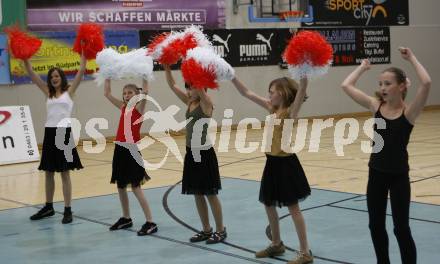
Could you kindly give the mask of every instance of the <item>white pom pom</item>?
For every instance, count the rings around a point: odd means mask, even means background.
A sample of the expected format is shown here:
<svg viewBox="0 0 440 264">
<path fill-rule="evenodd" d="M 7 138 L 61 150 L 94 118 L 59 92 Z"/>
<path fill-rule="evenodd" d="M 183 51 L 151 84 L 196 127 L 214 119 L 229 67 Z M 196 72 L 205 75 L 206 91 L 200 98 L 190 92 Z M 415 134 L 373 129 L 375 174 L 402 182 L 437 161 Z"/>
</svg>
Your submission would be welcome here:
<svg viewBox="0 0 440 264">
<path fill-rule="evenodd" d="M 153 73 L 153 59 L 149 56 L 147 56 L 147 48 L 139 48 L 141 49 L 136 49 L 124 54 L 121 54 L 120 73 L 121 78 L 136 78 L 140 77 L 147 80 L 151 80 L 154 78 Z"/>
<path fill-rule="evenodd" d="M 203 68 L 207 68 L 212 67 L 215 71 L 216 76 L 218 81 L 231 80 L 235 77 L 235 72 L 233 68 L 211 48 L 202 47 L 198 47 L 188 51 L 186 60 L 191 58 L 197 61 Z"/>
<path fill-rule="evenodd" d="M 115 75 L 115 73 L 114 68 L 110 66 L 113 65 L 117 64 L 119 53 L 114 50 L 115 49 L 110 48 L 106 48 L 101 51 L 97 53 L 96 60 L 96 62 L 99 68 L 99 72 L 95 73 L 94 76 L 99 86 L 103 83 L 105 79 L 110 78 Z"/>
<path fill-rule="evenodd" d="M 303 78 L 307 78 L 307 79 L 311 80 L 324 75 L 327 73 L 330 65 L 328 65 L 321 67 L 312 66 L 312 65 L 308 63 L 306 63 L 299 65 L 294 65 L 296 66 L 290 65 L 288 66 L 289 72 L 292 78 L 296 80 L 299 80 Z"/>
<path fill-rule="evenodd" d="M 106 48 L 97 54 L 96 61 L 99 67 L 99 72 L 95 74 L 95 79 L 100 86 L 103 83 L 105 79 L 110 79 L 117 80 L 125 78 L 142 78 L 148 80 L 153 80 L 153 61 L 151 57 L 146 55 L 148 49 L 144 48 L 136 49 L 124 54 L 121 54 L 110 48 Z"/>
</svg>

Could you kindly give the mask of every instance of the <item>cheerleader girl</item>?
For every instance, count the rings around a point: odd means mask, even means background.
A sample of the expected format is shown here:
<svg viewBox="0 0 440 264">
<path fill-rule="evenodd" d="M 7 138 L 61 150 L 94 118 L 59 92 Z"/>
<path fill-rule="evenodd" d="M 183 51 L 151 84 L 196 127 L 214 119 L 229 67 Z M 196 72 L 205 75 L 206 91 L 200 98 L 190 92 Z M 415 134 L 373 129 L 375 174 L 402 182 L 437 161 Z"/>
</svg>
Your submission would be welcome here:
<svg viewBox="0 0 440 264">
<path fill-rule="evenodd" d="M 46 203 L 44 207 L 35 214 L 30 217 L 31 220 L 39 220 L 54 215 L 53 200 L 55 188 L 55 183 L 54 176 L 55 172 L 60 172 L 61 176 L 65 207 L 62 222 L 64 224 L 71 223 L 73 219 L 71 210 L 72 188 L 70 176 L 70 170 L 79 169 L 83 168 L 72 136 L 71 127 L 69 122 L 60 122 L 64 119 L 68 120 L 71 116 L 73 105 L 73 97 L 83 77 L 86 67 L 86 58 L 81 55 L 80 67 L 72 83 L 68 84 L 67 79 L 63 70 L 55 67 L 49 70 L 47 76 L 47 82 L 43 81 L 38 74 L 33 71 L 32 66 L 29 60 L 24 60 L 24 64 L 27 72 L 31 79 L 46 96 L 47 116 L 44 135 L 41 159 L 38 169 L 45 171 L 45 185 Z M 59 149 L 55 141 L 57 133 L 65 136 L 63 144 L 71 146 L 73 159 L 66 159 L 63 149 Z"/>
<path fill-rule="evenodd" d="M 406 105 L 404 101 L 408 88 L 409 82 L 404 71 L 398 68 L 392 67 L 383 71 L 379 77 L 379 90 L 376 98 L 367 95 L 356 87 L 356 82 L 364 72 L 370 69 L 370 62 L 365 59 L 342 83 L 343 90 L 357 103 L 373 112 L 375 117 L 382 119 L 386 126 L 379 129 L 376 123 L 374 127 L 375 135 L 372 141 L 377 142 L 378 137 L 382 137 L 384 143 L 382 149 L 377 149 L 374 144 L 369 163 L 369 176 L 367 188 L 367 204 L 369 215 L 369 227 L 378 263 L 390 263 L 388 249 L 388 237 L 385 224 L 388 193 L 390 197 L 395 236 L 399 245 L 402 263 L 416 263 L 416 247 L 410 231 L 409 222 L 410 191 L 409 170 L 407 146 L 416 118 L 420 115 L 427 100 L 431 84 L 431 80 L 429 75 L 410 49 L 401 47 L 399 50 L 403 59 L 409 61 L 414 68 L 421 83 L 418 88 L 414 100 Z"/>
<path fill-rule="evenodd" d="M 306 231 L 306 226 L 298 202 L 304 200 L 311 192 L 310 187 L 302 167 L 295 153 L 287 153 L 282 150 L 281 146 L 281 142 L 284 119 L 292 118 L 296 118 L 306 95 L 307 79 L 301 79 L 299 86 L 293 79 L 283 77 L 272 81 L 269 85 L 269 99 L 259 96 L 250 90 L 235 77 L 232 82 L 241 95 L 249 99 L 264 108 L 272 114 L 275 114 L 277 119 L 281 120 L 280 125 L 274 125 L 273 136 L 268 142 L 272 142 L 270 151 L 266 153 L 267 158 L 261 182 L 259 198 L 259 201 L 264 204 L 270 226 L 272 243 L 266 248 L 255 253 L 257 258 L 270 257 L 284 254 L 285 248 L 280 236 L 279 219 L 276 207 L 287 206 L 293 220 L 297 233 L 300 244 L 300 248 L 296 258 L 288 263 L 313 263 L 313 257 L 308 245 Z"/>
<path fill-rule="evenodd" d="M 128 195 L 126 190 L 129 184 L 140 205 L 146 218 L 146 222 L 137 233 L 140 236 L 148 235 L 158 231 L 157 225 L 153 222 L 150 208 L 142 190 L 141 185 L 150 179 L 143 166 L 141 166 L 131 154 L 130 148 L 135 149 L 141 158 L 141 155 L 136 144 L 140 139 L 140 130 L 142 123 L 133 124 L 143 115 L 146 102 L 145 100 L 140 101 L 132 108 L 127 109 L 127 105 L 131 98 L 139 93 L 148 94 L 148 82 L 143 79 L 143 87 L 141 93 L 135 84 L 128 84 L 124 86 L 122 100 L 115 98 L 111 93 L 111 81 L 106 78 L 104 88 L 105 90 L 104 95 L 112 104 L 121 110 L 121 113 L 117 133 L 113 158 L 111 184 L 116 182 L 123 215 L 119 220 L 109 228 L 112 231 L 132 227 L 133 223 L 130 216 Z M 129 118 L 129 114 L 131 114 L 130 126 L 132 138 L 126 134 L 128 129 L 124 127 L 124 118 Z"/>
<path fill-rule="evenodd" d="M 222 207 L 219 199 L 217 195 L 221 185 L 217 158 L 213 147 L 206 149 L 200 150 L 201 159 L 199 162 L 194 160 L 193 151 L 196 146 L 191 146 L 192 135 L 198 132 L 193 133 L 194 125 L 200 118 L 211 118 L 213 110 L 213 103 L 205 90 L 193 89 L 186 84 L 186 93 L 177 86 L 172 76 L 170 67 L 164 64 L 167 82 L 172 91 L 176 94 L 178 98 L 188 106 L 186 114 L 186 118 L 193 118 L 186 126 L 186 154 L 184 159 L 184 163 L 182 185 L 182 194 L 189 194 L 194 195 L 197 209 L 200 219 L 202 223 L 203 229 L 190 238 L 190 242 L 197 242 L 206 241 L 207 244 L 213 244 L 221 242 L 227 237 L 226 229 L 223 225 Z M 209 222 L 207 199 L 216 223 L 216 230 L 214 233 Z M 201 144 L 208 145 L 209 139 L 207 135 L 207 125 L 201 132 Z"/>
</svg>

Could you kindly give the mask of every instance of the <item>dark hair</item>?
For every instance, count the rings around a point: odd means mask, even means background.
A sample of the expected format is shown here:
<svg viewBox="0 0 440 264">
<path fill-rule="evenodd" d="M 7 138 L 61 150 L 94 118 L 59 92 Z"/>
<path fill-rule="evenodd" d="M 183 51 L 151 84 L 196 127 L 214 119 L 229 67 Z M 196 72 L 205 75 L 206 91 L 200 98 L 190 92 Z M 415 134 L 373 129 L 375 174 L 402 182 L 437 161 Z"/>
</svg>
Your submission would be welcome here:
<svg viewBox="0 0 440 264">
<path fill-rule="evenodd" d="M 399 85 L 407 82 L 407 76 L 405 72 L 401 69 L 396 67 L 390 67 L 381 72 L 383 73 L 388 72 L 394 74 L 396 81 Z M 407 87 L 405 86 L 406 87 L 404 91 L 402 93 L 402 97 L 403 101 L 406 97 L 407 93 Z M 378 92 L 375 93 L 375 94 L 378 99 L 383 102 L 383 99 L 380 93 Z"/>
<path fill-rule="evenodd" d="M 270 88 L 274 85 L 276 90 L 279 91 L 283 100 L 283 103 L 282 103 L 284 107 L 289 107 L 294 101 L 299 87 L 298 83 L 294 80 L 290 78 L 286 77 L 281 77 L 283 78 L 278 78 L 271 81 L 268 88 L 270 92 Z M 309 97 L 305 96 L 304 101 Z"/>
<path fill-rule="evenodd" d="M 67 79 L 63 70 L 57 67 L 56 67 L 49 69 L 47 76 L 47 85 L 49 89 L 49 98 L 51 98 L 55 96 L 56 95 L 56 91 L 54 86 L 53 86 L 51 81 L 52 77 L 52 73 L 55 71 L 57 71 L 61 78 L 61 90 L 62 92 L 67 91 L 70 85 L 68 84 Z"/>
<path fill-rule="evenodd" d="M 185 82 L 184 85 L 185 85 L 185 89 L 190 90 L 188 89 L 193 89 L 193 88 L 189 83 Z M 208 90 L 208 88 L 204 88 L 205 92 L 209 91 Z"/>
</svg>

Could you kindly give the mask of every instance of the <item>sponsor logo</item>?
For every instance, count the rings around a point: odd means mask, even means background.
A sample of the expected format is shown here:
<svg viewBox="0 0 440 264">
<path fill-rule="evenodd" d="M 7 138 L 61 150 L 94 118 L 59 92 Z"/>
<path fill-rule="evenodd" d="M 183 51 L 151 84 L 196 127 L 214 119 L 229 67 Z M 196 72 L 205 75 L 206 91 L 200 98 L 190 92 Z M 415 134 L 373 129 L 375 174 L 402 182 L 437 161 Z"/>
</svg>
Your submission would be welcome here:
<svg viewBox="0 0 440 264">
<path fill-rule="evenodd" d="M 216 53 L 222 57 L 222 58 L 227 56 L 226 55 L 230 50 L 229 47 L 228 42 L 231 36 L 231 34 L 227 34 L 229 35 L 225 38 L 227 39 L 222 39 L 219 35 L 215 34 L 214 34 L 212 38 L 212 40 L 221 44 L 222 45 L 214 45 L 214 50 L 215 48 Z M 225 51 L 226 48 L 226 53 Z"/>
<path fill-rule="evenodd" d="M 0 111 L 0 125 L 1 125 L 7 122 L 8 118 L 9 120 L 11 116 L 11 113 L 8 111 Z"/>
</svg>

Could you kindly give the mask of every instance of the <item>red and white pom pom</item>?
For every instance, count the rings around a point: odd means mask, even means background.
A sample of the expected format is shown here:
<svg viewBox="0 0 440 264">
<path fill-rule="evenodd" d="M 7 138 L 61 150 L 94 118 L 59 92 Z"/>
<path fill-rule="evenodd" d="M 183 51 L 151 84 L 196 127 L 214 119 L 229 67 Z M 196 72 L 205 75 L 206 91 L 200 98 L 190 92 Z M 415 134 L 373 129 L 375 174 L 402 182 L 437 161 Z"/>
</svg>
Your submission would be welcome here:
<svg viewBox="0 0 440 264">
<path fill-rule="evenodd" d="M 333 56 L 333 51 L 332 46 L 328 43 L 324 37 L 317 32 L 305 30 L 300 32 L 291 38 L 291 39 L 283 54 L 284 61 L 288 63 L 290 72 L 292 77 L 293 78 L 298 80 L 302 78 L 307 78 L 312 79 L 315 77 L 321 76 L 327 73 L 328 69 L 332 62 Z"/>
<path fill-rule="evenodd" d="M 211 48 L 202 47 L 198 47 L 188 51 L 186 59 L 182 63 L 181 69 L 184 80 L 192 87 L 198 89 L 203 89 L 207 88 L 214 89 L 218 88 L 218 81 L 228 80 L 232 80 L 235 74 L 234 69 Z"/>
<path fill-rule="evenodd" d="M 156 60 L 160 63 L 170 65 L 175 64 L 181 59 L 185 58 L 188 50 L 198 47 L 206 47 L 211 46 L 211 44 L 201 30 L 200 27 L 195 26 L 191 26 L 180 32 L 176 32 L 164 33 L 160 34 L 153 39 L 148 46 L 148 54 L 152 56 Z"/>
<path fill-rule="evenodd" d="M 87 60 L 95 59 L 98 52 L 105 48 L 104 37 L 102 30 L 102 27 L 94 23 L 84 23 L 79 26 L 77 33 L 77 36 L 74 43 L 73 50 L 79 54 L 83 53 Z"/>
<path fill-rule="evenodd" d="M 155 52 L 159 45 L 161 45 L 164 40 L 172 33 L 170 32 L 164 32 L 153 37 L 153 38 L 147 46 L 147 49 L 148 55 L 152 55 Z"/>
<path fill-rule="evenodd" d="M 148 55 L 152 56 L 155 60 L 162 64 L 170 65 L 175 64 L 181 59 L 181 54 L 178 52 L 180 48 L 183 34 L 179 32 L 171 32 L 169 33 L 164 33 L 160 34 L 153 39 L 148 46 Z"/>
<path fill-rule="evenodd" d="M 36 37 L 32 36 L 27 33 L 23 31 L 17 26 L 14 26 L 3 29 L 8 34 L 9 44 L 9 50 L 13 57 L 19 59 L 26 60 L 30 58 L 38 51 L 42 44 L 42 40 Z"/>
<path fill-rule="evenodd" d="M 198 47 L 204 47 L 208 48 L 212 47 L 212 43 L 210 42 L 206 36 L 202 31 L 202 28 L 199 26 L 192 25 L 188 27 L 182 32 L 183 36 L 181 46 L 179 50 L 179 53 L 183 56 L 181 57 L 186 57 L 186 53 L 191 49 Z"/>
</svg>

